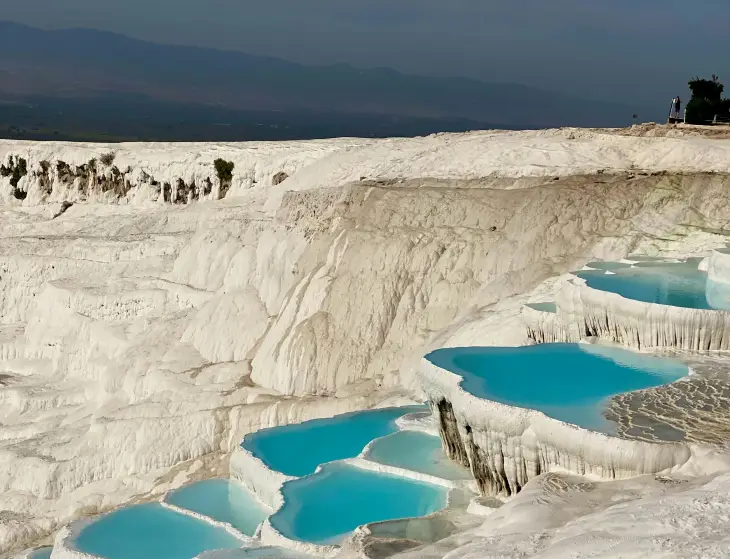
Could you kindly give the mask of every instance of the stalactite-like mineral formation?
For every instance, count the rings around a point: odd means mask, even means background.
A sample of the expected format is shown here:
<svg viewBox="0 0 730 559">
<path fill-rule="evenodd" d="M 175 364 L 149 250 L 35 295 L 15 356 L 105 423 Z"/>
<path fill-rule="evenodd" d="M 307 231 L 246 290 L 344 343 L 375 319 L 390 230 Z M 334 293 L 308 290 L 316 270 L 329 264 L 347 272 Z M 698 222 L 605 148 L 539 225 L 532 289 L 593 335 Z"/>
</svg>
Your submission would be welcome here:
<svg viewBox="0 0 730 559">
<path fill-rule="evenodd" d="M 605 479 L 618 479 L 662 471 L 685 463 L 692 455 L 692 447 L 683 443 L 653 443 L 619 438 L 587 430 L 552 419 L 537 411 L 509 406 L 479 398 L 465 391 L 460 385 L 461 376 L 436 366 L 424 358 L 419 371 L 422 385 L 437 420 L 445 451 L 450 458 L 469 467 L 483 495 L 512 495 L 518 493 L 529 480 L 555 468 L 583 475 L 590 474 Z"/>
</svg>

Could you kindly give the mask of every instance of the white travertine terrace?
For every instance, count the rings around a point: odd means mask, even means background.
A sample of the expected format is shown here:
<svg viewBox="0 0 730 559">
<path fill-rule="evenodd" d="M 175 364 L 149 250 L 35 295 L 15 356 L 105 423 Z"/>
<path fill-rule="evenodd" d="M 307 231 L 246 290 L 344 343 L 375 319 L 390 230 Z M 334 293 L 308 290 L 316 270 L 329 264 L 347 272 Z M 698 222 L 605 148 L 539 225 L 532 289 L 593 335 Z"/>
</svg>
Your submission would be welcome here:
<svg viewBox="0 0 730 559">
<path fill-rule="evenodd" d="M 659 472 L 684 465 L 692 457 L 693 447 L 684 443 L 658 444 L 621 439 L 561 422 L 535 410 L 513 407 L 474 396 L 460 386 L 461 376 L 439 367 L 424 358 L 420 373 L 423 389 L 427 394 L 441 427 L 440 430 L 446 452 L 451 458 L 470 468 L 483 494 L 509 496 L 518 493 L 530 479 L 555 469 L 606 479 L 619 479 Z"/>
<path fill-rule="evenodd" d="M 0 164 L 18 156 L 27 160 L 28 174 L 15 186 L 0 176 L 0 464 L 0 554 L 46 542 L 64 525 L 133 501 L 153 500 L 188 481 L 228 473 L 230 458 L 235 473 L 242 436 L 257 429 L 378 406 L 411 402 L 419 391 L 417 376 L 421 358 L 430 349 L 454 343 L 527 344 L 518 310 L 528 294 L 545 282 L 595 259 L 620 259 L 633 251 L 697 253 L 722 246 L 730 212 L 730 141 L 701 138 L 649 138 L 612 131 L 554 130 L 433 135 L 428 138 L 232 144 L 85 144 L 0 141 Z M 219 157 L 235 163 L 232 184 L 221 201 L 212 161 Z M 647 471 L 675 459 L 632 450 Z M 99 161 L 109 151 L 123 179 Z M 617 460 L 618 472 L 637 472 L 627 459 Z M 75 169 L 97 159 L 95 173 Z M 193 197 L 192 183 L 202 193 L 209 178 L 211 192 Z M 282 171 L 289 177 L 274 187 L 272 178 Z M 59 161 L 74 169 L 72 174 L 59 172 Z"/>
<path fill-rule="evenodd" d="M 582 278 L 572 277 L 563 283 L 556 299 L 557 313 L 542 312 L 525 306 L 522 312 L 529 337 L 537 343 L 554 342 L 574 342 L 586 337 L 595 337 L 611 341 L 634 349 L 661 348 L 696 351 L 730 350 L 730 311 L 725 310 L 685 308 L 633 300 L 617 294 L 592 288 Z M 713 251 L 709 259 L 708 278 L 706 293 L 708 300 L 728 305 L 726 284 L 730 275 L 726 275 L 725 261 L 730 259 L 724 252 Z"/>
</svg>

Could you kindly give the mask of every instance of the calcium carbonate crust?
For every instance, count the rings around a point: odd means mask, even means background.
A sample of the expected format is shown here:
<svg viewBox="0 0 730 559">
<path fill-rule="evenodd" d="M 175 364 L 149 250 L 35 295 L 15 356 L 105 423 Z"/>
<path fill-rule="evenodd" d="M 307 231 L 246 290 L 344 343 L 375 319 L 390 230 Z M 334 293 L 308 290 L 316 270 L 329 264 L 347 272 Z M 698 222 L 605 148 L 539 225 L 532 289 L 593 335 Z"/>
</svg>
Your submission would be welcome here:
<svg viewBox="0 0 730 559">
<path fill-rule="evenodd" d="M 557 319 L 566 326 L 555 334 L 573 330 L 563 341 L 572 341 L 577 338 L 592 336 L 612 341 L 634 349 L 651 348 L 668 348 L 693 351 L 730 350 L 730 312 L 718 310 L 694 309 L 650 303 L 628 299 L 618 294 L 597 290 L 586 285 L 585 280 L 577 277 L 564 283 L 557 301 Z M 549 330 L 545 330 L 539 337 L 549 336 Z"/>
<path fill-rule="evenodd" d="M 722 231 L 730 218 L 727 182 L 730 142 L 697 138 L 633 138 L 610 131 L 554 130 L 433 135 L 428 138 L 232 144 L 91 144 L 1 141 L 0 164 L 12 156 L 26 158 L 29 172 L 14 189 L 8 177 L 0 177 L 0 459 L 11 466 L 0 471 L 0 554 L 44 542 L 60 525 L 131 502 L 153 499 L 191 480 L 227 474 L 227 462 L 245 434 L 258 429 L 380 405 L 390 394 L 419 391 L 416 372 L 422 354 L 450 339 L 526 343 L 517 313 L 501 316 L 496 308 L 591 259 L 617 259 L 638 248 L 653 254 L 672 247 L 689 253 L 695 239 L 721 247 L 724 238 L 700 231 Z M 97 167 L 97 183 L 61 180 L 56 163 L 81 166 L 112 151 L 126 184 L 117 192 L 114 169 Z M 212 163 L 218 157 L 235 163 L 232 184 L 222 200 L 215 184 L 207 198 L 183 199 L 185 189 L 214 179 Z M 282 171 L 290 176 L 275 187 L 273 177 Z M 45 161 L 50 164 L 49 177 L 42 176 Z"/>
<path fill-rule="evenodd" d="M 51 555 L 51 559 L 101 559 L 94 555 L 80 551 L 76 547 L 75 542 L 82 530 L 94 520 L 85 519 L 87 520 L 78 521 L 69 526 L 65 526 L 58 531 L 55 537 Z"/>
<path fill-rule="evenodd" d="M 575 328 L 571 328 L 563 322 L 556 312 L 546 312 L 535 309 L 525 305 L 521 310 L 521 317 L 525 324 L 528 338 L 538 344 L 547 343 L 572 342 L 578 341 L 580 338 Z"/>
<path fill-rule="evenodd" d="M 254 539 L 251 537 L 244 534 L 227 522 L 221 522 L 200 513 L 177 506 L 163 500 L 159 502 L 162 507 L 174 512 L 206 523 L 219 528 L 223 529 L 231 535 L 242 542 L 242 545 L 253 543 Z"/>
<path fill-rule="evenodd" d="M 432 414 L 426 411 L 407 414 L 396 419 L 396 424 L 400 431 L 412 431 L 421 432 L 435 436 L 439 436 L 438 428 L 435 422 Z M 376 440 L 374 440 L 367 445 L 361 456 L 364 456 Z"/>
<path fill-rule="evenodd" d="M 352 459 L 345 459 L 319 465 L 313 474 L 307 477 L 316 475 L 329 464 L 340 463 L 347 464 L 365 470 L 408 479 L 440 486 L 448 490 L 444 508 L 451 506 L 455 488 L 467 485 L 405 469 L 376 463 L 359 457 Z M 271 523 L 269 517 L 264 521 L 261 531 L 261 541 L 265 545 L 284 547 L 299 552 L 322 557 L 336 557 L 342 549 L 339 545 L 319 545 L 290 539 L 279 532 Z M 283 493 L 281 499 L 282 507 L 284 502 Z"/>
<path fill-rule="evenodd" d="M 285 475 L 270 468 L 259 458 L 241 446 L 235 450 L 231 458 L 231 478 L 243 483 L 263 502 L 275 512 L 284 505 L 283 484 L 302 478 Z M 452 490 L 459 488 L 474 491 L 473 483 L 466 481 L 454 481 L 397 467 L 377 463 L 365 458 L 369 450 L 378 438 L 367 444 L 357 458 L 336 460 L 318 465 L 314 473 L 303 477 L 309 477 L 317 474 L 329 464 L 342 463 L 366 470 L 432 484 L 449 489 L 445 507 L 451 506 Z M 342 550 L 339 545 L 318 545 L 290 539 L 279 532 L 267 518 L 261 527 L 259 536 L 263 545 L 283 547 L 298 552 L 325 557 L 334 557 Z M 406 430 L 414 430 L 429 432 L 422 419 L 418 412 L 398 418 Z"/>
<path fill-rule="evenodd" d="M 580 475 L 591 475 L 603 479 L 618 479 L 669 470 L 685 464 L 692 456 L 692 448 L 685 444 L 654 444 L 616 438 L 587 430 L 550 418 L 538 411 L 509 406 L 477 397 L 464 390 L 460 385 L 462 377 L 439 367 L 424 359 L 421 364 L 420 375 L 424 391 L 428 396 L 441 427 L 441 434 L 447 454 L 453 459 L 470 468 L 483 495 L 515 495 L 532 478 L 557 468 Z"/>
<path fill-rule="evenodd" d="M 8 176 L 0 178 L 0 199 L 6 204 L 29 206 L 67 202 L 89 201 L 141 205 L 160 203 L 187 204 L 194 200 L 214 200 L 261 187 L 270 188 L 276 181 L 275 176 L 292 175 L 321 158 L 348 147 L 369 145 L 369 140 L 334 139 L 300 142 L 188 143 L 131 143 L 107 144 L 0 140 L 0 163 L 7 164 L 10 157 L 25 159 L 28 173 L 13 187 Z M 213 163 L 218 158 L 234 163 L 233 177 L 230 184 L 221 185 Z M 113 155 L 108 165 L 104 160 Z"/>
<path fill-rule="evenodd" d="M 244 485 L 263 503 L 273 510 L 277 510 L 283 505 L 283 498 L 281 491 L 283 484 L 296 478 L 271 469 L 259 458 L 243 446 L 238 446 L 231 455 L 230 464 L 230 477 Z"/>
</svg>

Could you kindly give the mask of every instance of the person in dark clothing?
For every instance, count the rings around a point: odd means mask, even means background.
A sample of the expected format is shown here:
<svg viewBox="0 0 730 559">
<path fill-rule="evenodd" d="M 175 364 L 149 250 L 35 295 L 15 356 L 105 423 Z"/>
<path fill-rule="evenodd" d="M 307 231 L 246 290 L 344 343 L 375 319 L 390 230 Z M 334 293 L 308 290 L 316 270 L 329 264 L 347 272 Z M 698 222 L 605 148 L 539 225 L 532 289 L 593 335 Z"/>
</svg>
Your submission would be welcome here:
<svg viewBox="0 0 730 559">
<path fill-rule="evenodd" d="M 679 96 L 672 99 L 672 105 L 670 113 L 670 118 L 676 119 L 680 119 L 681 104 L 681 100 Z"/>
</svg>

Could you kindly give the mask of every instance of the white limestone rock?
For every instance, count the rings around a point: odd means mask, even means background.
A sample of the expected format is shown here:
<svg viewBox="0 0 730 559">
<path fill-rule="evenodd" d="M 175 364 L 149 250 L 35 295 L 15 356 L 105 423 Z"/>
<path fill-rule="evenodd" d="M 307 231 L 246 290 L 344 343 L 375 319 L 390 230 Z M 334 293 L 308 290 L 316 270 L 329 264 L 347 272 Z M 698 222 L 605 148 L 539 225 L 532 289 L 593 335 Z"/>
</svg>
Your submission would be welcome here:
<svg viewBox="0 0 730 559">
<path fill-rule="evenodd" d="M 693 479 L 685 477 L 657 478 L 646 476 L 629 480 L 597 483 L 575 476 L 546 474 L 530 482 L 521 493 L 491 514 L 481 526 L 413 550 L 392 555 L 398 559 L 481 559 L 486 557 L 542 559 L 559 559 L 572 556 L 611 559 L 618 557 L 637 558 L 696 557 L 720 559 L 726 555 L 730 539 L 725 520 L 730 504 L 730 476 L 724 474 L 709 480 L 705 478 Z"/>
<path fill-rule="evenodd" d="M 32 544 L 67 523 L 136 499 L 154 498 L 195 476 L 226 474 L 230 457 L 246 433 L 256 429 L 375 406 L 417 393 L 416 368 L 427 347 L 448 342 L 522 343 L 517 297 L 593 258 L 620 258 L 647 241 L 653 251 L 671 245 L 679 252 L 688 248 L 689 228 L 722 229 L 730 217 L 727 182 L 730 141 L 626 137 L 611 131 L 484 132 L 391 140 L 338 139 L 309 142 L 222 144 L 85 144 L 0 141 L 0 162 L 12 155 L 26 157 L 30 173 L 19 184 L 26 197 L 17 199 L 7 177 L 0 178 L 0 463 L 0 553 Z M 212 163 L 218 156 L 235 163 L 233 183 L 224 200 L 217 200 L 217 185 L 197 200 L 178 200 L 178 180 L 199 186 L 213 177 Z M 123 190 L 109 189 L 112 170 L 98 168 L 96 178 L 63 180 L 55 164 L 81 165 L 110 151 L 125 180 Z M 273 188 L 272 178 L 281 171 L 290 177 Z M 46 160 L 51 164 L 47 180 L 38 174 Z M 54 218 L 63 201 L 74 204 Z M 681 173 L 652 176 L 656 170 Z"/>
<path fill-rule="evenodd" d="M 252 358 L 251 353 L 268 328 L 269 316 L 255 289 L 249 288 L 245 290 L 220 295 L 211 300 L 198 311 L 182 337 L 182 342 L 191 342 L 204 358 L 211 362 L 238 362 Z"/>
</svg>

